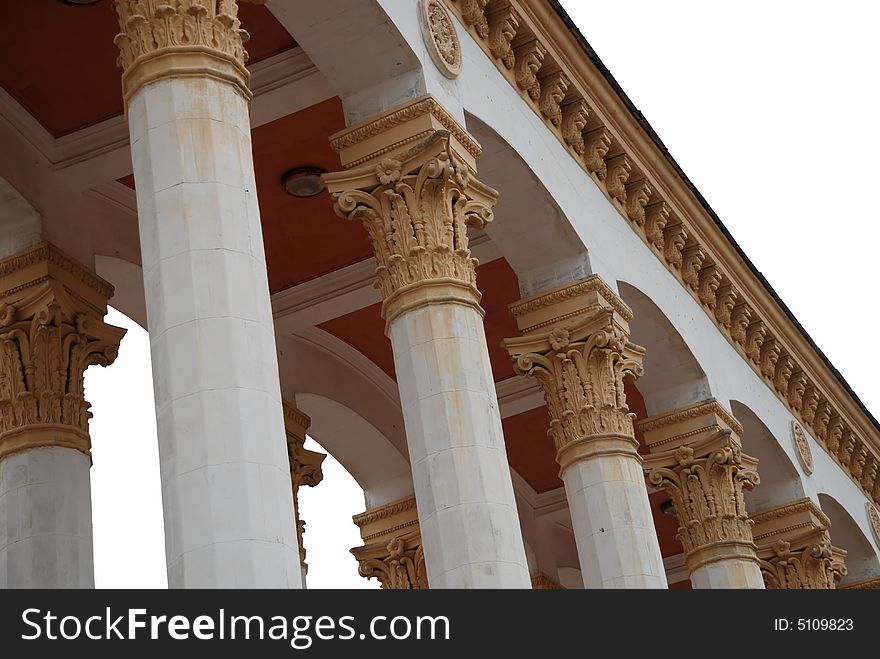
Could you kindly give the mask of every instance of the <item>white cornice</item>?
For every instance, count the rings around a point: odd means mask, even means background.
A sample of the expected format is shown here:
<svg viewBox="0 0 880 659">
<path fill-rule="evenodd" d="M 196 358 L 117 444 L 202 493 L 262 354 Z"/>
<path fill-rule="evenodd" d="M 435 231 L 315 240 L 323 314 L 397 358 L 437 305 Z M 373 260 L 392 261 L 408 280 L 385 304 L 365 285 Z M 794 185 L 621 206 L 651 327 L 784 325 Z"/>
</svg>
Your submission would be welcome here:
<svg viewBox="0 0 880 659">
<path fill-rule="evenodd" d="M 674 555 L 663 558 L 664 568 L 668 583 L 671 584 L 689 580 L 689 573 L 686 565 L 684 553 Z"/>
<path fill-rule="evenodd" d="M 514 489 L 518 497 L 532 509 L 535 518 L 569 508 L 564 488 L 561 486 L 555 489 L 541 493 L 537 493 L 525 479 L 515 470 L 511 468 L 511 476 Z"/>
<path fill-rule="evenodd" d="M 112 205 L 120 209 L 131 216 L 137 217 L 137 209 L 136 194 L 134 190 L 123 184 L 116 181 L 111 181 L 93 187 L 87 191 L 88 195 Z"/>
</svg>

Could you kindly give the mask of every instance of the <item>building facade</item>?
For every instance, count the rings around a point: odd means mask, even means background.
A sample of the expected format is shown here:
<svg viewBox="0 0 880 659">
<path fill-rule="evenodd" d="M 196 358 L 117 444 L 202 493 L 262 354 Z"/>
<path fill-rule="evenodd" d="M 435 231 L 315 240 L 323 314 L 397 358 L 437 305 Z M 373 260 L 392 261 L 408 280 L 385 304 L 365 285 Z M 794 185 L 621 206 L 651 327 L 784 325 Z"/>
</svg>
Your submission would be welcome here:
<svg viewBox="0 0 880 659">
<path fill-rule="evenodd" d="M 169 586 L 304 588 L 308 539 L 297 501 L 299 487 L 320 487 L 322 455 L 303 448 L 307 432 L 347 468 L 365 492 L 365 511 L 354 518 L 364 544 L 352 549 L 362 575 L 390 588 L 872 588 L 880 586 L 880 428 L 744 255 L 555 0 L 270 0 L 78 0 L 44 0 L 4 7 L 0 106 L 0 587 L 93 587 L 88 410 L 82 384 L 88 366 L 112 367 L 124 332 L 103 321 L 109 304 L 149 329 L 153 367 Z"/>
</svg>

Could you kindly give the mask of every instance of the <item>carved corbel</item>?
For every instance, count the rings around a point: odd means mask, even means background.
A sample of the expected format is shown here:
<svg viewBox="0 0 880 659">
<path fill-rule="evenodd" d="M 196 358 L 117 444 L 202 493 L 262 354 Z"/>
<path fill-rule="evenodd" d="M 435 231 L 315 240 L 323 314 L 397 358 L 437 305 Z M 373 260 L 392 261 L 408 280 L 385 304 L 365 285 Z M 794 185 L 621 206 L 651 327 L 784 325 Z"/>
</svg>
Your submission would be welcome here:
<svg viewBox="0 0 880 659">
<path fill-rule="evenodd" d="M 707 260 L 708 256 L 702 246 L 698 243 L 687 244 L 682 251 L 682 263 L 681 270 L 682 280 L 694 291 L 698 290 L 699 284 L 699 271 Z"/>
<path fill-rule="evenodd" d="M 589 117 L 589 109 L 585 101 L 580 98 L 565 104 L 562 108 L 562 124 L 561 128 L 563 139 L 579 156 L 583 156 L 585 152 L 585 145 L 583 136 L 583 132 Z"/>
<path fill-rule="evenodd" d="M 584 161 L 585 165 L 590 172 L 596 175 L 599 180 L 605 180 L 607 176 L 607 166 L 605 162 L 605 157 L 609 150 L 612 142 L 612 134 L 606 129 L 603 127 L 589 131 L 585 136 L 585 148 Z"/>
<path fill-rule="evenodd" d="M 824 442 L 829 424 L 832 414 L 832 409 L 829 403 L 824 398 L 820 398 L 819 402 L 816 408 L 813 424 L 812 425 L 816 438 Z"/>
<path fill-rule="evenodd" d="M 608 175 L 605 181 L 607 191 L 610 196 L 621 203 L 626 203 L 626 183 L 630 175 L 632 168 L 631 162 L 626 154 L 619 154 L 607 160 Z"/>
<path fill-rule="evenodd" d="M 546 49 L 537 39 L 533 39 L 514 48 L 515 62 L 514 69 L 516 85 L 534 101 L 538 103 L 541 93 L 541 87 L 537 76 L 546 55 Z"/>
<path fill-rule="evenodd" d="M 489 25 L 484 12 L 489 0 L 457 0 L 460 10 L 462 19 L 465 24 L 473 28 L 479 37 L 484 39 L 489 36 Z"/>
<path fill-rule="evenodd" d="M 664 241 L 664 257 L 667 262 L 675 268 L 681 269 L 683 260 L 682 251 L 685 245 L 688 233 L 683 223 L 680 223 L 667 225 L 663 231 Z"/>
<path fill-rule="evenodd" d="M 787 399 L 792 408 L 798 412 L 802 409 L 804 397 L 808 382 L 805 375 L 802 371 L 798 370 L 791 374 L 788 387 L 787 394 Z"/>
<path fill-rule="evenodd" d="M 661 201 L 657 203 L 649 205 L 645 210 L 645 238 L 658 250 L 663 251 L 665 243 L 664 236 L 664 230 L 670 219 L 670 212 L 669 208 L 665 202 Z"/>
<path fill-rule="evenodd" d="M 561 104 L 565 96 L 570 83 L 566 75 L 559 70 L 546 76 L 542 76 L 540 80 L 540 87 L 541 91 L 538 105 L 541 113 L 548 121 L 555 126 L 561 126 L 563 116 Z"/>
<path fill-rule="evenodd" d="M 747 337 L 747 331 L 750 325 L 752 317 L 752 312 L 747 303 L 743 302 L 736 305 L 732 311 L 731 324 L 731 335 L 732 339 L 741 345 L 745 346 L 748 342 Z"/>
<path fill-rule="evenodd" d="M 820 394 L 816 387 L 808 383 L 803 396 L 803 401 L 800 410 L 801 417 L 805 423 L 809 424 L 815 428 L 814 423 L 818 406 L 820 401 Z"/>
<path fill-rule="evenodd" d="M 716 302 L 714 308 L 715 317 L 718 323 L 727 329 L 731 328 L 733 320 L 733 312 L 738 300 L 738 294 L 732 285 L 728 283 L 727 285 L 723 285 L 716 290 Z"/>
<path fill-rule="evenodd" d="M 760 351 L 760 356 L 759 367 L 762 374 L 771 381 L 775 375 L 776 370 L 776 366 L 782 351 L 781 345 L 774 338 L 770 337 L 763 342 Z"/>
<path fill-rule="evenodd" d="M 851 460 L 849 464 L 849 470 L 854 480 L 860 483 L 867 463 L 868 456 L 868 452 L 864 445 L 861 441 L 858 441 L 853 452 Z"/>
<path fill-rule="evenodd" d="M 773 378 L 773 384 L 775 389 L 784 396 L 787 394 L 789 382 L 795 365 L 789 355 L 785 354 L 780 356 L 776 364 L 775 371 Z"/>
<path fill-rule="evenodd" d="M 716 265 L 708 265 L 699 269 L 698 277 L 698 297 L 701 303 L 705 305 L 714 311 L 717 306 L 717 292 L 722 280 L 722 276 Z"/>
<path fill-rule="evenodd" d="M 767 329 L 762 320 L 756 320 L 749 325 L 746 331 L 746 337 L 745 352 L 750 359 L 757 364 L 760 364 L 762 348 L 767 335 Z"/>
<path fill-rule="evenodd" d="M 628 218 L 638 226 L 643 228 L 646 216 L 645 209 L 653 192 L 653 188 L 646 179 L 642 179 L 635 181 L 629 181 L 626 185 L 626 210 Z"/>
<path fill-rule="evenodd" d="M 510 4 L 490 13 L 488 17 L 489 31 L 488 43 L 490 52 L 495 58 L 501 61 L 505 68 L 509 70 L 513 68 L 515 63 L 515 56 L 511 45 L 516 35 L 520 22 L 519 15 Z"/>
</svg>

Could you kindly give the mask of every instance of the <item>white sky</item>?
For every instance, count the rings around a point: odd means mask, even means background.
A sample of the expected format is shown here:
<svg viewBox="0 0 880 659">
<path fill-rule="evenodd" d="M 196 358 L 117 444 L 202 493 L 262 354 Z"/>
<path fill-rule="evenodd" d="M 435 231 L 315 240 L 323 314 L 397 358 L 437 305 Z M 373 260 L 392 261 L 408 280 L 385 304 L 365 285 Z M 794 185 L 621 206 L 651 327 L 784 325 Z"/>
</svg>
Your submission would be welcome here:
<svg viewBox="0 0 880 659">
<path fill-rule="evenodd" d="M 880 389 L 875 378 L 879 358 L 872 342 L 880 320 L 875 291 L 880 212 L 872 205 L 879 174 L 875 156 L 880 150 L 876 67 L 880 59 L 880 3 L 850 0 L 833 2 L 746 0 L 737 2 L 569 0 L 562 2 L 601 58 L 736 239 L 875 416 L 880 414 Z M 114 311 L 108 322 L 130 328 L 116 363 L 108 369 L 91 368 L 86 377 L 87 397 L 93 404 L 92 434 L 94 447 L 92 478 L 96 585 L 103 588 L 166 587 L 164 545 L 148 341 L 145 331 Z M 328 456 L 322 485 L 300 490 L 311 587 L 376 587 L 359 576 L 348 549 L 361 543 L 350 516 L 364 510 L 362 492 L 340 464 Z"/>
</svg>

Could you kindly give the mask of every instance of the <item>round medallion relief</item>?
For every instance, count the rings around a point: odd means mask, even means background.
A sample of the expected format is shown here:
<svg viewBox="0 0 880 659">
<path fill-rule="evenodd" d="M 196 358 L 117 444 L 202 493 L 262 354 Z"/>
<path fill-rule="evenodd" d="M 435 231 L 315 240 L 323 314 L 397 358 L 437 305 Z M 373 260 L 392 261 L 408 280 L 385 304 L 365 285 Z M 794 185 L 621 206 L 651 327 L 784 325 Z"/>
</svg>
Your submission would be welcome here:
<svg viewBox="0 0 880 659">
<path fill-rule="evenodd" d="M 453 78 L 460 74 L 462 63 L 461 47 L 454 23 L 447 9 L 441 0 L 420 0 L 419 6 L 421 21 L 422 33 L 429 52 L 435 64 L 446 77 Z"/>
<path fill-rule="evenodd" d="M 805 432 L 800 424 L 796 421 L 792 421 L 792 436 L 795 449 L 802 467 L 807 475 L 812 475 L 814 468 L 813 458 L 810 447 Z"/>
</svg>

